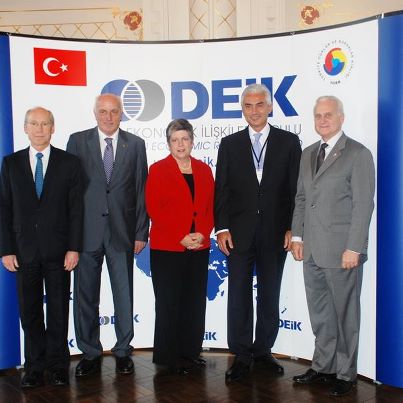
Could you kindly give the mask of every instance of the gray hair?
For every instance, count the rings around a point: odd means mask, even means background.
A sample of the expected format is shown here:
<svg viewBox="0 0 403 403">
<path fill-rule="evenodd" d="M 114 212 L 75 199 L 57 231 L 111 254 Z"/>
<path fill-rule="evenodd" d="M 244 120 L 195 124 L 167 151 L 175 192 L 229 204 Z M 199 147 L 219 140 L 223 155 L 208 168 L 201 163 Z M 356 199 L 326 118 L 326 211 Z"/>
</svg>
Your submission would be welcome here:
<svg viewBox="0 0 403 403">
<path fill-rule="evenodd" d="M 271 93 L 267 87 L 263 84 L 259 84 L 255 83 L 256 84 L 251 84 L 246 87 L 243 91 L 241 97 L 241 105 L 243 105 L 245 96 L 249 94 L 262 94 L 262 92 L 265 96 L 265 99 L 268 105 L 272 105 Z"/>
<path fill-rule="evenodd" d="M 188 133 L 191 140 L 193 143 L 194 137 L 194 131 L 193 127 L 189 121 L 185 119 L 175 119 L 168 124 L 166 131 L 166 136 L 168 144 L 169 144 L 170 140 L 172 134 L 177 131 L 184 130 Z"/>
<path fill-rule="evenodd" d="M 37 110 L 43 110 L 43 111 L 48 113 L 49 117 L 49 121 L 54 127 L 54 117 L 52 112 L 43 107 L 39 106 L 28 109 L 27 111 L 26 111 L 24 119 L 24 124 L 27 124 L 29 119 L 30 114 Z"/>
<path fill-rule="evenodd" d="M 317 105 L 321 102 L 326 101 L 331 101 L 336 103 L 338 113 L 342 115 L 344 115 L 344 109 L 342 101 L 337 97 L 332 95 L 324 95 L 326 96 L 321 96 L 316 100 L 313 111 L 315 113 Z"/>
<path fill-rule="evenodd" d="M 100 94 L 95 98 L 94 111 L 95 113 L 97 110 L 98 105 L 102 99 L 102 98 L 106 97 L 110 97 L 115 99 L 121 111 L 123 111 L 123 107 L 121 98 L 117 95 L 112 93 L 102 93 L 104 94 Z"/>
</svg>

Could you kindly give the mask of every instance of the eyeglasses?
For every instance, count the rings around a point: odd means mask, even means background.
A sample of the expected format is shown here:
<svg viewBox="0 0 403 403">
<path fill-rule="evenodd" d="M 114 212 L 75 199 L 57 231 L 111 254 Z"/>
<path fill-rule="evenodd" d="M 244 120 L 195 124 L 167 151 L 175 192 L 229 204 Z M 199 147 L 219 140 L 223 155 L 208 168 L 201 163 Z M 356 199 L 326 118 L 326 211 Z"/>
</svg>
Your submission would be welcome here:
<svg viewBox="0 0 403 403">
<path fill-rule="evenodd" d="M 52 122 L 41 122 L 33 121 L 29 121 L 25 123 L 28 124 L 34 127 L 34 128 L 38 128 L 39 127 L 44 128 L 51 127 L 53 125 Z"/>
</svg>

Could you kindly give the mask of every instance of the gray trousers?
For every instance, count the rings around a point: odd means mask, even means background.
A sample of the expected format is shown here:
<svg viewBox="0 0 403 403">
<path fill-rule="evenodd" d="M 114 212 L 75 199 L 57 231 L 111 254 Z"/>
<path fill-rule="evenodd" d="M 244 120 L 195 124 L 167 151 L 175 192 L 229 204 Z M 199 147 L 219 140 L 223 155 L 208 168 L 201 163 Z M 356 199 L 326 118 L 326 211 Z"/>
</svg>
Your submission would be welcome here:
<svg viewBox="0 0 403 403">
<path fill-rule="evenodd" d="M 105 225 L 105 232 L 102 245 L 95 251 L 81 253 L 79 263 L 74 274 L 74 320 L 77 345 L 87 359 L 92 359 L 101 356 L 103 349 L 100 340 L 100 332 L 99 311 L 101 276 L 103 260 L 106 259 L 113 297 L 115 322 L 114 326 L 117 340 L 112 350 L 113 354 L 118 357 L 123 357 L 131 354 L 133 348 L 130 343 L 134 336 L 133 317 L 133 268 L 134 254 L 133 249 L 125 251 L 116 251 L 111 244 L 109 225 Z"/>
<path fill-rule="evenodd" d="M 357 374 L 357 360 L 359 340 L 360 320 L 360 296 L 362 283 L 363 269 L 362 265 L 352 269 L 333 268 L 329 269 L 318 267 L 311 257 L 304 265 L 304 279 L 309 312 L 312 329 L 315 336 L 315 348 L 311 367 L 316 371 L 330 374 L 336 372 L 338 380 L 355 381 Z"/>
</svg>

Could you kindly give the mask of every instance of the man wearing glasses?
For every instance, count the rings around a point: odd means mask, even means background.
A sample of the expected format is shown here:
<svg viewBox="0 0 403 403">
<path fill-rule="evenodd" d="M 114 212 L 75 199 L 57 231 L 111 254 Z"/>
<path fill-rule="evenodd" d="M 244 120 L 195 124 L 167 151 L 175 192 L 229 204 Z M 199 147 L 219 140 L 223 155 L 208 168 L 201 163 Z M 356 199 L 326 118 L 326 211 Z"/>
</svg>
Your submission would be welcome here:
<svg viewBox="0 0 403 403">
<path fill-rule="evenodd" d="M 43 384 L 45 370 L 49 371 L 49 380 L 52 385 L 61 386 L 68 384 L 69 351 L 67 342 L 70 286 L 70 273 L 77 265 L 82 242 L 83 192 L 81 168 L 78 158 L 50 145 L 50 141 L 54 130 L 54 118 L 51 112 L 41 107 L 36 107 L 27 111 L 25 117 L 24 129 L 30 141 L 29 147 L 4 157 L 1 170 L 0 193 L 0 253 L 4 267 L 16 275 L 21 323 L 24 333 L 25 373 L 21 382 L 21 388 L 34 388 Z M 46 326 L 44 320 L 44 296 L 43 283 L 46 290 Z"/>
</svg>

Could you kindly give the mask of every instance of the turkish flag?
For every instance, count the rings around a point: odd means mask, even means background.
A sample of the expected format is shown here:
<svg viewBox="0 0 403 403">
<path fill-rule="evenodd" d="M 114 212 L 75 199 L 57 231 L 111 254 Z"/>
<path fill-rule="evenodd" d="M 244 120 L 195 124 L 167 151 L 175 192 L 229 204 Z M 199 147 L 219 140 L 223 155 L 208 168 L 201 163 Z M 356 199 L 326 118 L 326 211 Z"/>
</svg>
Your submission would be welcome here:
<svg viewBox="0 0 403 403">
<path fill-rule="evenodd" d="M 86 69 L 86 51 L 67 50 L 38 48 L 34 48 L 34 58 L 35 80 L 36 84 L 64 85 L 71 86 L 87 86 Z"/>
</svg>

